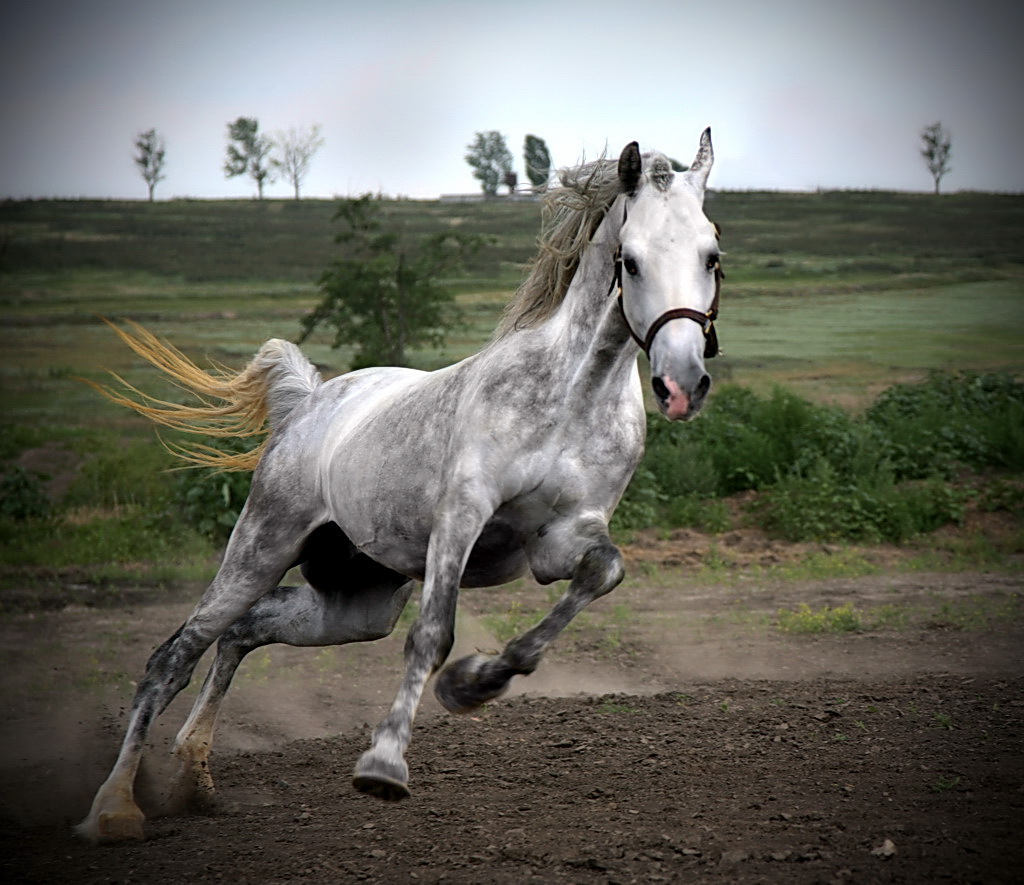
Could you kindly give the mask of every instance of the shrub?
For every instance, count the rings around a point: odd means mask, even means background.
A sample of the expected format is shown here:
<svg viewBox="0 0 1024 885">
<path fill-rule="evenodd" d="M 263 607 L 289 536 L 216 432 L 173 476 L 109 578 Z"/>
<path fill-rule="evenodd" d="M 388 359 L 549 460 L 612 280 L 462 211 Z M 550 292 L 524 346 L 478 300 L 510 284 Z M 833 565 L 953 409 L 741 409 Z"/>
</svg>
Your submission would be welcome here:
<svg viewBox="0 0 1024 885">
<path fill-rule="evenodd" d="M 898 478 L 951 477 L 960 466 L 967 466 L 978 469 L 995 467 L 1024 471 L 1024 382 L 1005 374 L 963 372 L 951 373 L 932 372 L 923 382 L 893 386 L 879 396 L 866 413 L 866 420 L 890 440 L 890 456 Z"/>
<path fill-rule="evenodd" d="M 623 500 L 625 510 L 616 525 L 636 529 L 656 525 L 689 525 L 715 531 L 729 526 L 727 509 L 710 506 L 718 498 L 750 489 L 763 493 L 755 514 L 769 531 L 794 540 L 900 541 L 963 517 L 963 498 L 948 482 L 959 468 L 1024 470 L 1024 384 L 1009 376 L 934 373 L 923 383 L 894 386 L 879 397 L 862 419 L 835 407 L 812 404 L 779 387 L 766 397 L 736 386 L 722 387 L 700 420 L 683 425 L 651 420 L 646 456 Z"/>
<path fill-rule="evenodd" d="M 43 478 L 39 475 L 28 471 L 19 465 L 13 465 L 6 468 L 0 476 L 0 516 L 18 521 L 48 517 L 51 508 L 43 483 Z"/>
<path fill-rule="evenodd" d="M 252 476 L 251 472 L 225 472 L 210 468 L 186 468 L 177 473 L 178 500 L 185 518 L 199 534 L 217 543 L 226 542 L 248 497 Z M 251 447 L 252 440 L 243 440 L 211 438 L 202 441 L 203 445 L 223 451 L 242 452 Z"/>
</svg>

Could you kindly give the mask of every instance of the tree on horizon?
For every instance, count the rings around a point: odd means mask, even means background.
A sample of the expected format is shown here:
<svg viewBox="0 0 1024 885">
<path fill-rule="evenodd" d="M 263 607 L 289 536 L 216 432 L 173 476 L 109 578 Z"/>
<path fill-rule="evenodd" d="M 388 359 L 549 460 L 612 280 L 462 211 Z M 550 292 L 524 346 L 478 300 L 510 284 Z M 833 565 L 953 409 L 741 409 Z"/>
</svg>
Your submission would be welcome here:
<svg viewBox="0 0 1024 885">
<path fill-rule="evenodd" d="M 920 152 L 934 181 L 935 194 L 939 194 L 941 180 L 951 169 L 949 162 L 951 154 L 951 134 L 943 128 L 941 122 L 937 122 L 924 128 L 921 133 L 922 144 Z"/>
<path fill-rule="evenodd" d="M 294 200 L 300 200 L 300 186 L 308 171 L 313 157 L 324 143 L 320 124 L 314 124 L 307 130 L 301 130 L 296 127 L 289 128 L 286 132 L 278 132 L 273 138 L 276 154 L 271 160 L 271 165 L 293 184 Z"/>
<path fill-rule="evenodd" d="M 496 196 L 500 185 L 506 182 L 512 171 L 513 157 L 506 144 L 505 137 L 495 130 L 484 132 L 477 132 L 474 140 L 467 148 L 466 161 L 474 170 L 473 175 L 480 181 L 484 195 L 491 197 Z"/>
<path fill-rule="evenodd" d="M 275 144 L 270 138 L 259 133 L 259 124 L 256 118 L 240 117 L 228 125 L 227 159 L 223 168 L 227 178 L 247 174 L 257 185 L 258 199 L 264 199 L 264 183 L 272 179 L 272 166 L 268 160 Z"/>
<path fill-rule="evenodd" d="M 133 159 L 148 187 L 148 200 L 153 203 L 156 184 L 165 178 L 163 174 L 166 150 L 164 140 L 154 127 L 137 135 L 134 145 L 136 152 Z"/>
<path fill-rule="evenodd" d="M 527 175 L 535 192 L 541 192 L 545 190 L 551 173 L 551 156 L 544 140 L 529 133 L 525 138 L 524 145 L 524 162 Z"/>
</svg>

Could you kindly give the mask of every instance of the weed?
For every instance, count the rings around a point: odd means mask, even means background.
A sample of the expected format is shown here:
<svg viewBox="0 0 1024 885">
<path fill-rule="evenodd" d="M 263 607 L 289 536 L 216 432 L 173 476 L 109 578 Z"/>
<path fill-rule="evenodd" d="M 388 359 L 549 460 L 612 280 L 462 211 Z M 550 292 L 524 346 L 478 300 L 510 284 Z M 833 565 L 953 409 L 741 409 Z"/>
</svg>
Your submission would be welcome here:
<svg viewBox="0 0 1024 885">
<path fill-rule="evenodd" d="M 957 788 L 961 782 L 960 776 L 940 776 L 935 782 L 931 784 L 929 788 L 933 793 L 940 794 Z"/>
<path fill-rule="evenodd" d="M 938 713 L 933 713 L 933 719 L 935 720 L 939 727 L 945 730 L 953 730 L 955 726 L 952 723 L 952 719 L 948 714 Z"/>
<path fill-rule="evenodd" d="M 503 644 L 520 635 L 533 626 L 539 618 L 539 613 L 531 610 L 525 610 L 518 601 L 514 601 L 505 612 L 497 614 L 489 614 L 482 616 L 482 621 L 489 631 Z"/>
<path fill-rule="evenodd" d="M 597 708 L 597 713 L 608 714 L 638 714 L 640 711 L 636 708 L 631 706 L 610 701 L 603 701 Z"/>
<path fill-rule="evenodd" d="M 777 627 L 785 632 L 801 634 L 839 633 L 858 631 L 862 629 L 862 614 L 849 603 L 833 608 L 826 605 L 816 612 L 806 603 L 802 603 L 796 611 L 779 610 L 776 620 Z"/>
</svg>

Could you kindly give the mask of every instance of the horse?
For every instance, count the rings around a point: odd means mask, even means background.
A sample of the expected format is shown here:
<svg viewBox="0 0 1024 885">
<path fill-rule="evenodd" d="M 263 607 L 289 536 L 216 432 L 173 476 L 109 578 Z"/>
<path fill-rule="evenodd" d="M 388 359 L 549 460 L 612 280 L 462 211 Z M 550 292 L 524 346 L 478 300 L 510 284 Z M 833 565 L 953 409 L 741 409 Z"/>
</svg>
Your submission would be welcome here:
<svg viewBox="0 0 1024 885">
<path fill-rule="evenodd" d="M 392 802 L 409 796 L 406 755 L 417 708 L 429 677 L 444 708 L 462 714 L 502 695 L 513 676 L 533 673 L 547 647 L 584 607 L 613 590 L 625 576 L 623 557 L 609 537 L 609 520 L 643 454 L 647 416 L 637 360 L 640 349 L 650 358 L 653 399 L 667 419 L 687 421 L 700 411 L 711 385 L 704 363 L 719 349 L 714 328 L 722 275 L 717 228 L 704 216 L 703 199 L 714 156 L 708 128 L 688 169 L 679 172 L 665 155 L 627 144 L 617 161 L 603 158 L 566 171 L 548 197 L 537 257 L 486 347 L 459 363 L 431 372 L 392 367 L 359 370 L 325 381 L 296 345 L 275 338 L 266 342 L 243 371 L 205 370 L 139 326 L 129 332 L 111 324 L 129 346 L 201 398 L 200 407 L 161 401 L 132 388 L 106 395 L 167 426 L 228 436 L 248 436 L 269 429 L 260 447 L 238 455 L 196 447 L 189 457 L 229 469 L 253 469 L 252 486 L 214 578 L 183 625 L 151 655 L 136 691 L 120 753 L 76 832 L 96 842 L 144 838 L 144 816 L 132 793 L 148 729 L 190 678 L 203 653 L 217 641 L 216 657 L 174 746 L 180 762 L 179 788 L 199 807 L 215 800 L 208 762 L 217 710 L 244 655 L 268 643 L 321 646 L 377 639 L 392 633 L 416 582 L 422 582 L 420 610 L 406 637 L 403 676 L 393 703 L 355 766 L 352 784 L 360 791 Z M 452 646 L 459 588 L 501 585 L 529 571 L 540 584 L 569 580 L 563 595 L 537 624 L 494 653 L 476 653 L 444 666 Z M 287 571 L 298 564 L 305 584 L 279 586 Z"/>
</svg>

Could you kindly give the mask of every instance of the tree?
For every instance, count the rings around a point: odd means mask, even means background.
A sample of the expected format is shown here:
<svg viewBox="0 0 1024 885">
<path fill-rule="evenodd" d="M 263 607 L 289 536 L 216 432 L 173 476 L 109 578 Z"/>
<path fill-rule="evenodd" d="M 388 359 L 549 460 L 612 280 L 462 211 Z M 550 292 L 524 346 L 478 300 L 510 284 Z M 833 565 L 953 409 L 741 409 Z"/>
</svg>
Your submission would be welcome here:
<svg viewBox="0 0 1024 885">
<path fill-rule="evenodd" d="M 239 117 L 232 123 L 228 123 L 228 135 L 227 160 L 224 166 L 225 175 L 229 178 L 246 174 L 256 183 L 258 190 L 258 199 L 263 199 L 264 182 L 272 179 L 271 174 L 272 168 L 268 159 L 275 145 L 270 138 L 259 133 L 259 125 L 256 118 Z"/>
<path fill-rule="evenodd" d="M 551 173 L 551 157 L 544 140 L 533 135 L 527 135 L 524 144 L 524 162 L 527 175 L 535 191 L 539 192 L 545 190 Z"/>
<path fill-rule="evenodd" d="M 273 140 L 278 155 L 271 159 L 271 166 L 279 172 L 293 184 L 295 200 L 300 199 L 300 185 L 307 173 L 313 157 L 324 143 L 319 124 L 313 124 L 308 130 L 303 131 L 293 127 L 286 132 L 278 132 Z"/>
<path fill-rule="evenodd" d="M 425 345 L 441 346 L 447 334 L 463 323 L 452 293 L 440 283 L 441 277 L 460 265 L 464 257 L 480 246 L 481 238 L 454 231 L 418 237 L 388 221 L 380 202 L 369 195 L 342 201 L 333 219 L 344 226 L 335 239 L 343 250 L 323 274 L 319 285 L 324 298 L 302 321 L 301 343 L 321 324 L 335 330 L 332 346 L 353 345 L 356 349 L 352 369 L 375 365 L 405 365 L 407 349 Z"/>
<path fill-rule="evenodd" d="M 949 162 L 951 154 L 951 137 L 939 121 L 924 128 L 921 133 L 922 145 L 920 152 L 930 173 L 934 180 L 935 193 L 940 194 L 940 181 L 951 169 Z"/>
<path fill-rule="evenodd" d="M 134 145 L 137 152 L 133 158 L 148 188 L 148 197 L 150 202 L 154 202 L 154 192 L 156 184 L 165 178 L 163 171 L 165 163 L 165 142 L 155 129 L 151 128 L 137 135 Z"/>
<path fill-rule="evenodd" d="M 498 131 L 477 132 L 473 143 L 467 146 L 466 162 L 474 169 L 473 175 L 481 182 L 482 190 L 486 196 L 496 196 L 498 189 L 512 170 L 513 157 L 506 144 L 505 139 L 499 132 Z"/>
</svg>

